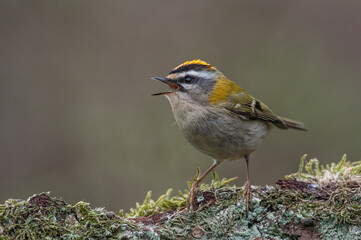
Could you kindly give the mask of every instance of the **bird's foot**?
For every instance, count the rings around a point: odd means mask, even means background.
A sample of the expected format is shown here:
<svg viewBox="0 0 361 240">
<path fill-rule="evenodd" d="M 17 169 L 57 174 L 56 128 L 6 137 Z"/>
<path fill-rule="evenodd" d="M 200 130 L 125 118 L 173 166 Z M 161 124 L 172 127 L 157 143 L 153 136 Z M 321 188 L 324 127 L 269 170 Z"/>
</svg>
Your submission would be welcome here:
<svg viewBox="0 0 361 240">
<path fill-rule="evenodd" d="M 186 209 L 190 209 L 193 205 L 195 198 L 195 193 L 198 187 L 198 181 L 195 181 L 192 185 L 191 189 L 188 196 L 187 201 Z"/>
<path fill-rule="evenodd" d="M 252 206 L 252 194 L 251 185 L 249 181 L 247 181 L 244 187 L 243 198 L 244 200 L 245 198 L 246 204 L 246 214 L 248 217 L 249 208 L 251 204 Z"/>
</svg>

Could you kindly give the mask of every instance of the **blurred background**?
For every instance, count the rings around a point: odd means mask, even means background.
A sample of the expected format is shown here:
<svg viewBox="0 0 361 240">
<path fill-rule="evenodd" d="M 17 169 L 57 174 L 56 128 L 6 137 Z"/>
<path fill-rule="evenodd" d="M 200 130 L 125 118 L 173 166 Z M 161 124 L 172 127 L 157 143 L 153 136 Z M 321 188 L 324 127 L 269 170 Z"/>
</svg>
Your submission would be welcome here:
<svg viewBox="0 0 361 240">
<path fill-rule="evenodd" d="M 121 208 L 128 208 L 143 200 L 148 190 L 152 190 L 154 199 L 171 187 L 178 191 L 186 188 L 186 181 L 193 177 L 198 166 L 205 171 L 213 161 L 189 145 L 176 126 L 168 101 L 163 97 L 151 97 L 152 93 L 168 89 L 163 84 L 150 80 L 155 76 L 163 77 L 174 67 L 187 60 L 199 58 L 214 65 L 253 95 L 264 102 L 277 114 L 304 122 L 310 132 L 274 130 L 251 159 L 251 181 L 255 185 L 273 184 L 278 178 L 297 171 L 300 157 L 307 152 L 309 158 L 317 157 L 323 164 L 339 161 L 345 152 L 353 162 L 361 159 L 361 123 L 361 3 L 357 1 L 212 1 L 208 0 L 194 1 L 0 1 L 0 203 L 9 198 L 25 199 L 32 194 L 47 191 L 71 203 L 83 200 L 116 212 Z M 235 184 L 242 186 L 245 180 L 244 160 L 222 164 L 216 170 L 220 177 L 239 177 Z"/>
</svg>

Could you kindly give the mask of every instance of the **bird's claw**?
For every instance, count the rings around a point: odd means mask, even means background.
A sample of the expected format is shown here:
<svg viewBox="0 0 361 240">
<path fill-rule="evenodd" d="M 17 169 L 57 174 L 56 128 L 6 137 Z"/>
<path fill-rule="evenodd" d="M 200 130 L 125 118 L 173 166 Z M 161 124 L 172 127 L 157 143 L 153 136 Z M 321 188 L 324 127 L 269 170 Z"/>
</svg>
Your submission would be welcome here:
<svg viewBox="0 0 361 240">
<path fill-rule="evenodd" d="M 249 181 L 247 181 L 244 187 L 243 198 L 245 199 L 246 203 L 246 214 L 248 217 L 248 215 L 250 204 L 252 204 L 252 193 L 251 186 Z"/>
<path fill-rule="evenodd" d="M 197 181 L 193 183 L 189 194 L 186 202 L 187 203 L 186 208 L 189 209 L 193 206 L 194 201 L 195 197 L 195 192 L 198 187 L 198 183 Z"/>
</svg>

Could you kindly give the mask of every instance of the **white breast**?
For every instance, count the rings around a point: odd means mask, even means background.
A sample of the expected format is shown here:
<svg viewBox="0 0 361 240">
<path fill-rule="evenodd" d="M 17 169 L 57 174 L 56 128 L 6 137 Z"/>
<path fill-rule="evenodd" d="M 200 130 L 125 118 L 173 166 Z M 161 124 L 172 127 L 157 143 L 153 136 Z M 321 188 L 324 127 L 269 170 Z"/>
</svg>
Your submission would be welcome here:
<svg viewBox="0 0 361 240">
<path fill-rule="evenodd" d="M 200 151 L 219 161 L 226 160 L 235 160 L 240 159 L 256 150 L 263 140 L 269 133 L 271 125 L 263 121 L 255 120 L 244 120 L 234 114 L 229 113 L 226 109 L 209 106 L 203 106 L 187 101 L 172 101 L 172 95 L 168 95 L 176 121 L 180 129 L 191 144 Z"/>
</svg>

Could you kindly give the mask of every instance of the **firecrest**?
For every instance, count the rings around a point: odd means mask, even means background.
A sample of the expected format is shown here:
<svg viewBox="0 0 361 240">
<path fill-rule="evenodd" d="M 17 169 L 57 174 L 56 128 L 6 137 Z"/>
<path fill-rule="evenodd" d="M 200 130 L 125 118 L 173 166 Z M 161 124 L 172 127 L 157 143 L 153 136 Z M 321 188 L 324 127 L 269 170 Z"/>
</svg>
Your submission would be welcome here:
<svg viewBox="0 0 361 240">
<path fill-rule="evenodd" d="M 170 86 L 170 91 L 153 94 L 154 95 L 165 95 L 169 101 L 176 121 L 181 131 L 185 137 L 195 148 L 214 159 L 214 164 L 193 183 L 187 202 L 187 208 L 193 204 L 195 191 L 202 179 L 218 165 L 226 160 L 232 161 L 244 158 L 246 163 L 247 175 L 247 179 L 243 195 L 246 199 L 247 215 L 251 198 L 251 187 L 249 173 L 249 164 L 250 154 L 254 152 L 268 134 L 273 126 L 283 129 L 289 129 L 306 130 L 303 123 L 277 116 L 263 103 L 249 94 L 235 83 L 227 78 L 224 74 L 211 65 L 198 59 L 198 60 L 187 61 L 176 67 L 164 78 L 154 77 L 153 79 L 158 80 Z"/>
</svg>

